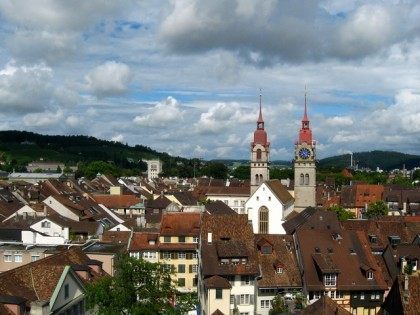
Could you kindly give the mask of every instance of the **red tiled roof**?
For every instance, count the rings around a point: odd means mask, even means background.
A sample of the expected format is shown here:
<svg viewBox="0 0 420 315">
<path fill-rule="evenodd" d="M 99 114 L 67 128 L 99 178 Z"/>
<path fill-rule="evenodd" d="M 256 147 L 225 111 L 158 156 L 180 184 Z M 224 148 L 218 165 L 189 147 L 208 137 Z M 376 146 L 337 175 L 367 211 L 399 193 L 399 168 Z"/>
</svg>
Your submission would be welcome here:
<svg viewBox="0 0 420 315">
<path fill-rule="evenodd" d="M 200 232 L 200 213 L 178 212 L 176 213 L 166 213 L 162 215 L 161 224 L 160 234 L 164 236 L 198 236 Z"/>
<path fill-rule="evenodd" d="M 81 249 L 77 247 L 73 247 L 68 250 L 59 253 L 2 273 L 0 275 L 0 294 L 16 296 L 24 298 L 30 301 L 49 300 L 54 290 L 56 285 L 62 274 L 65 266 L 78 265 L 86 265 L 90 259 L 87 255 L 83 253 Z M 92 280 L 108 275 L 104 272 L 98 274 L 91 270 Z"/>
<path fill-rule="evenodd" d="M 148 249 L 156 249 L 157 251 L 159 240 L 159 234 L 157 233 L 145 232 L 135 232 L 132 237 L 130 243 L 129 251 L 140 251 Z M 150 239 L 155 241 L 155 243 L 153 244 L 149 244 Z"/>
<path fill-rule="evenodd" d="M 102 204 L 109 208 L 114 209 L 118 209 L 127 208 L 131 206 L 135 205 L 141 202 L 142 200 L 134 195 L 94 195 L 93 197 L 97 203 Z"/>
</svg>

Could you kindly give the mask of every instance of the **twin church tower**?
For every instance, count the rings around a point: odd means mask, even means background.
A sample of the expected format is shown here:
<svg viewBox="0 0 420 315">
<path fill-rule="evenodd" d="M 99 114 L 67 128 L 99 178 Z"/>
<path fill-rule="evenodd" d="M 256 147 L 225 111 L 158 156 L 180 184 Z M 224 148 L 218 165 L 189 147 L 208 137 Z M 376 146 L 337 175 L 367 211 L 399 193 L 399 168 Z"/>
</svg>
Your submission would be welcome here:
<svg viewBox="0 0 420 315">
<path fill-rule="evenodd" d="M 310 122 L 308 118 L 307 111 L 306 92 L 305 95 L 304 113 L 299 132 L 298 139 L 295 144 L 294 169 L 294 196 L 295 200 L 294 207 L 295 211 L 301 211 L 309 206 L 316 207 L 315 197 L 316 185 L 316 167 L 315 163 L 316 159 L 315 146 L 315 142 L 312 137 L 312 131 L 310 127 Z M 269 167 L 270 161 L 270 144 L 264 126 L 264 122 L 262 112 L 261 95 L 260 93 L 259 116 L 257 122 L 257 128 L 254 132 L 254 138 L 251 144 L 251 163 L 250 167 L 251 179 L 251 196 L 263 182 L 270 179 Z"/>
</svg>

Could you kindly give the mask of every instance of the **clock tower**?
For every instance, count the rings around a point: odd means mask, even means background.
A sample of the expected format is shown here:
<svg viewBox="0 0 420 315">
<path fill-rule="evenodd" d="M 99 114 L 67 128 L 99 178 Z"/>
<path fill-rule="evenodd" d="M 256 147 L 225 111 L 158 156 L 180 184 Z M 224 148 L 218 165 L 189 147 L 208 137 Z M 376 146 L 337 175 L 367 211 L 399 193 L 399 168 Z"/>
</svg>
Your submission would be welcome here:
<svg viewBox="0 0 420 315">
<path fill-rule="evenodd" d="M 310 127 L 310 122 L 307 115 L 306 91 L 305 93 L 304 115 L 301 124 L 298 140 L 295 144 L 294 171 L 294 194 L 295 202 L 294 209 L 299 212 L 310 206 L 315 208 L 316 204 L 316 164 L 315 166 L 316 159 L 315 142 L 312 137 L 312 131 Z"/>
<path fill-rule="evenodd" d="M 257 122 L 257 128 L 254 132 L 254 138 L 252 143 L 251 141 L 251 158 L 250 169 L 251 189 L 250 193 L 253 194 L 257 189 L 264 181 L 269 180 L 269 148 L 270 144 L 268 140 L 267 134 L 264 128 L 264 122 L 262 114 L 261 103 L 261 99 L 262 95 L 260 93 L 260 101 L 259 116 Z"/>
</svg>

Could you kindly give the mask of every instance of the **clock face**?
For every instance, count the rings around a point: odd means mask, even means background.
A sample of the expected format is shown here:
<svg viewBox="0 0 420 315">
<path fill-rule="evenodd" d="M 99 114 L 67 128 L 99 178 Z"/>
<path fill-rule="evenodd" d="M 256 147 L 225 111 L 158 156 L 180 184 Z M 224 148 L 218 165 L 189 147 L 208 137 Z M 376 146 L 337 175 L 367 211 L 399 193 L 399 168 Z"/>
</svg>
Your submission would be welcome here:
<svg viewBox="0 0 420 315">
<path fill-rule="evenodd" d="M 307 148 L 301 148 L 299 151 L 299 157 L 303 159 L 308 159 L 311 155 L 311 151 Z"/>
</svg>

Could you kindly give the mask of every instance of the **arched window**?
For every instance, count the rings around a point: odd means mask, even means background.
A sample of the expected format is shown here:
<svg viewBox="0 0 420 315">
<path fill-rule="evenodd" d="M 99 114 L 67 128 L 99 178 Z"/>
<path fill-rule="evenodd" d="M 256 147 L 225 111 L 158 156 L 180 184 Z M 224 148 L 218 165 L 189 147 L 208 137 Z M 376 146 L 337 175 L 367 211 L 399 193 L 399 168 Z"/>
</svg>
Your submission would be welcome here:
<svg viewBox="0 0 420 315">
<path fill-rule="evenodd" d="M 263 181 L 263 176 L 264 175 L 260 174 L 260 180 L 259 178 L 261 184 Z"/>
<path fill-rule="evenodd" d="M 257 173 L 255 176 L 255 183 L 258 184 L 259 184 L 259 176 Z"/>
<path fill-rule="evenodd" d="M 305 174 L 305 185 L 309 185 L 309 174 Z"/>
<path fill-rule="evenodd" d="M 299 184 L 302 185 L 304 184 L 304 174 L 300 174 L 300 177 Z"/>
<path fill-rule="evenodd" d="M 256 156 L 257 160 L 261 160 L 262 154 L 262 150 L 261 149 L 257 149 L 256 154 Z"/>
<path fill-rule="evenodd" d="M 268 232 L 268 223 L 269 217 L 268 208 L 267 208 L 264 206 L 262 206 L 259 210 L 259 233 L 263 233 L 267 234 Z"/>
</svg>

